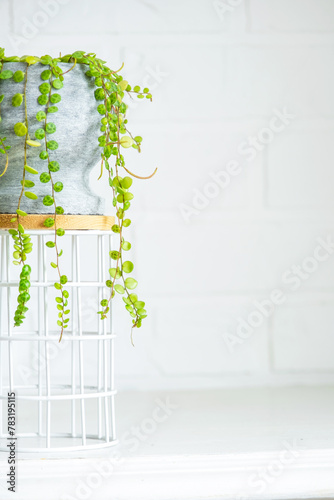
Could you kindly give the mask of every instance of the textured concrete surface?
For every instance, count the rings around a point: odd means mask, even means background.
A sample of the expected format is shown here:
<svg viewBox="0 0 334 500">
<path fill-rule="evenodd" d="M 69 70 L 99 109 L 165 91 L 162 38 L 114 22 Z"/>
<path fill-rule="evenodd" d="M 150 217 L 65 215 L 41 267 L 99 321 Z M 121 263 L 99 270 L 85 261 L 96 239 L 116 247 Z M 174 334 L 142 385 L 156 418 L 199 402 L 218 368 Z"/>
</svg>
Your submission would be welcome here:
<svg viewBox="0 0 334 500">
<path fill-rule="evenodd" d="M 50 152 L 50 159 L 58 161 L 60 165 L 60 171 L 53 174 L 54 182 L 62 181 L 64 185 L 63 191 L 56 194 L 57 205 L 63 206 L 66 214 L 103 214 L 104 202 L 89 190 L 89 171 L 99 161 L 100 153 L 97 139 L 100 134 L 100 115 L 96 112 L 97 102 L 94 97 L 94 84 L 92 79 L 86 77 L 87 66 L 80 64 L 64 76 L 64 87 L 59 90 L 53 89 L 52 93 L 59 93 L 63 99 L 57 105 L 59 111 L 49 115 L 48 120 L 56 125 L 56 132 L 47 136 L 48 140 L 57 140 L 59 149 Z M 0 180 L 0 213 L 15 213 L 20 192 L 24 161 L 24 138 L 17 137 L 12 130 L 16 122 L 24 122 L 24 103 L 19 107 L 13 107 L 11 103 L 13 95 L 24 92 L 24 81 L 18 84 L 12 79 L 0 80 L 0 93 L 5 95 L 1 108 L 2 121 L 0 125 L 0 135 L 7 137 L 6 145 L 11 145 L 8 170 Z M 36 112 L 46 109 L 36 101 L 40 94 L 39 87 L 43 82 L 40 76 L 41 72 L 49 67 L 37 64 L 28 68 L 27 97 L 29 132 L 31 139 L 35 139 L 34 133 L 39 128 L 44 127 L 44 122 L 40 123 L 36 118 Z M 43 184 L 39 181 L 39 176 L 27 173 L 25 177 L 35 182 L 35 186 L 31 190 L 39 196 L 38 200 L 22 199 L 21 208 L 30 213 L 52 213 L 52 207 L 45 207 L 42 202 L 44 196 L 51 194 L 51 183 Z M 47 171 L 47 161 L 39 159 L 39 154 L 45 147 L 45 141 L 41 140 L 42 147 L 28 147 L 27 164 L 41 173 Z M 26 71 L 26 63 L 5 63 L 5 69 Z M 60 64 L 65 72 L 71 64 Z"/>
</svg>

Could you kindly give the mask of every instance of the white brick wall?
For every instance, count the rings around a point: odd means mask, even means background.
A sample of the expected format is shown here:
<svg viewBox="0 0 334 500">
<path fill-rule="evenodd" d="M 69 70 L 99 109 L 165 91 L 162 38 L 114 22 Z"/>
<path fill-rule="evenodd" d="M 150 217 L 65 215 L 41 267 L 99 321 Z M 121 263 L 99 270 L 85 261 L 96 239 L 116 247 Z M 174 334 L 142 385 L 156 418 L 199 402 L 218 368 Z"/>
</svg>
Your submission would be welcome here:
<svg viewBox="0 0 334 500">
<path fill-rule="evenodd" d="M 334 368 L 334 363 L 331 354 L 334 347 L 333 326 L 334 316 L 333 303 L 333 299 L 326 299 L 320 300 L 316 295 L 311 298 L 304 298 L 303 304 L 293 301 L 287 306 L 281 308 L 273 322 L 274 360 L 274 368 L 279 371 L 287 371 L 294 372 L 303 371 L 326 372 L 332 372 Z"/>
<path fill-rule="evenodd" d="M 330 209 L 334 203 L 333 193 L 331 187 L 334 180 L 334 172 L 332 160 L 334 155 L 334 146 L 333 142 L 334 126 L 333 120 L 319 122 L 315 120 L 306 120 L 296 126 L 292 126 L 291 133 L 278 137 L 269 150 L 268 187 L 267 197 L 269 206 L 284 208 L 304 208 L 311 207 L 315 209 Z"/>
<path fill-rule="evenodd" d="M 188 388 L 233 385 L 334 382 L 333 346 L 334 254 L 317 253 L 318 239 L 333 235 L 334 165 L 333 137 L 334 133 L 334 0 L 328 0 L 156 0 L 119 2 L 114 0 L 0 0 L 1 42 L 9 53 L 66 53 L 80 49 L 95 51 L 116 67 L 125 62 L 124 75 L 135 83 L 147 82 L 154 92 L 154 103 L 133 104 L 130 113 L 134 131 L 144 136 L 143 154 L 132 154 L 131 167 L 144 176 L 159 166 L 158 175 L 150 182 L 137 182 L 134 188 L 136 213 L 132 230 L 133 253 L 142 296 L 146 298 L 150 315 L 144 327 L 135 334 L 135 350 L 130 344 L 128 322 L 121 305 L 116 305 L 118 338 L 117 371 L 119 388 Z M 283 303 L 270 306 L 268 316 L 259 316 L 256 300 L 267 304 L 275 288 L 280 290 Z M 99 193 L 108 194 L 97 182 L 95 169 L 92 173 L 93 188 Z M 260 321 L 259 327 L 242 326 L 251 319 Z M 285 111 L 291 117 L 287 120 L 276 118 Z M 192 211 L 190 217 L 184 216 L 185 204 Z M 226 184 L 218 184 L 213 179 L 218 175 Z M 315 254 L 327 257 L 321 261 L 313 260 Z M 303 272 L 303 278 L 296 278 L 293 272 Z"/>
<path fill-rule="evenodd" d="M 330 0 L 268 0 L 250 0 L 250 11 L 252 31 L 257 32 L 271 32 L 282 33 L 286 32 L 297 33 L 318 33 L 333 32 L 334 28 L 334 3 Z"/>
</svg>

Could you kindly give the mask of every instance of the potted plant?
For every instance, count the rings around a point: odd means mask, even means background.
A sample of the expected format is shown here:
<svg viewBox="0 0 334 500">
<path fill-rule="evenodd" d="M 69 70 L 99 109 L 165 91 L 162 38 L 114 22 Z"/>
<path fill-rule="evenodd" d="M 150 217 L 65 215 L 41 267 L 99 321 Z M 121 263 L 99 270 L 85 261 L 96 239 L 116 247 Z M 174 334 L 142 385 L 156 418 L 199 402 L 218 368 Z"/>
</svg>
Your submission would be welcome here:
<svg viewBox="0 0 334 500">
<path fill-rule="evenodd" d="M 104 320 L 108 316 L 110 302 L 117 293 L 123 296 L 125 307 L 131 316 L 133 327 L 139 328 L 146 315 L 145 304 L 133 291 L 138 283 L 132 276 L 134 264 L 123 256 L 131 247 L 124 234 L 131 221 L 127 216 L 133 195 L 130 191 L 133 177 L 140 178 L 128 169 L 123 152 L 131 147 L 140 152 L 142 138 L 131 134 L 128 127 L 126 98 L 134 96 L 141 99 L 153 100 L 148 88 L 132 87 L 119 73 L 121 69 L 114 71 L 94 54 L 77 51 L 71 54 L 54 58 L 48 55 L 42 56 L 5 57 L 5 50 L 0 48 L 0 214 L 11 214 L 9 231 L 13 240 L 13 263 L 21 268 L 16 311 L 13 320 L 15 326 L 21 326 L 28 310 L 31 267 L 29 263 L 29 255 L 33 250 L 33 244 L 24 220 L 32 214 L 40 214 L 43 218 L 43 227 L 52 229 L 52 236 L 46 246 L 54 251 L 51 266 L 57 270 L 58 278 L 54 285 L 59 292 L 56 301 L 61 339 L 69 321 L 69 293 L 66 288 L 67 276 L 63 273 L 62 252 L 59 241 L 65 233 L 59 222 L 64 214 L 103 214 L 103 203 L 90 193 L 88 187 L 88 171 L 100 158 L 101 164 L 100 178 L 107 179 L 115 211 L 115 222 L 110 229 L 118 235 L 117 247 L 109 254 L 114 263 L 106 282 L 107 295 L 101 302 L 100 319 Z"/>
</svg>

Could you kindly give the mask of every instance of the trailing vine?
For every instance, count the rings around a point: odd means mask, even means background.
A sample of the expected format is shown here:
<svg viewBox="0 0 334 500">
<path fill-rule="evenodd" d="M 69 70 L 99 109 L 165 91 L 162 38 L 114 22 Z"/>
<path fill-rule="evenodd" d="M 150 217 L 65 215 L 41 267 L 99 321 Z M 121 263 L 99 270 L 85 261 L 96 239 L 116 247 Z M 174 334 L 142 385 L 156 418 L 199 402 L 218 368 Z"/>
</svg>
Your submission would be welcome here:
<svg viewBox="0 0 334 500">
<path fill-rule="evenodd" d="M 131 172 L 126 165 L 122 149 L 133 148 L 141 152 L 142 137 L 132 135 L 128 128 L 127 106 L 123 99 L 135 95 L 140 99 L 153 100 L 148 88 L 141 89 L 138 85 L 133 87 L 119 74 L 122 68 L 115 71 L 109 68 L 96 54 L 80 51 L 58 58 L 47 55 L 40 58 L 32 56 L 16 57 L 5 57 L 4 49 L 0 49 L 0 79 L 13 79 L 16 83 L 24 82 L 23 94 L 14 94 L 11 104 L 14 108 L 24 105 L 25 117 L 24 122 L 15 123 L 14 133 L 22 139 L 23 153 L 22 184 L 15 217 L 11 220 L 18 228 L 9 230 L 14 242 L 14 265 L 22 265 L 20 276 L 18 303 L 14 318 L 14 326 L 21 326 L 28 308 L 31 267 L 26 264 L 27 256 L 33 249 L 31 239 L 24 227 L 24 218 L 28 215 L 20 208 L 23 195 L 34 203 L 38 197 L 32 190 L 35 184 L 27 175 L 37 176 L 38 172 L 34 167 L 28 165 L 29 147 L 41 147 L 40 158 L 48 167 L 39 176 L 39 182 L 50 186 L 50 192 L 43 197 L 42 203 L 47 207 L 53 207 L 53 216 L 47 216 L 43 224 L 47 228 L 53 228 L 53 239 L 46 243 L 48 248 L 54 248 L 55 258 L 50 265 L 57 270 L 58 279 L 53 286 L 60 292 L 56 299 L 60 332 L 60 341 L 68 324 L 70 311 L 68 307 L 69 292 L 65 288 L 68 278 L 61 271 L 60 259 L 63 253 L 59 248 L 58 238 L 62 237 L 65 233 L 64 229 L 58 227 L 57 216 L 65 213 L 65 209 L 57 204 L 56 194 L 63 190 L 63 182 L 55 180 L 54 176 L 61 168 L 57 160 L 58 142 L 50 136 L 56 132 L 56 125 L 48 118 L 58 111 L 57 103 L 61 101 L 60 91 L 64 84 L 64 76 L 78 64 L 87 64 L 86 77 L 94 81 L 96 88 L 93 98 L 98 102 L 97 109 L 101 122 L 101 134 L 98 141 L 101 152 L 101 168 L 100 179 L 106 169 L 116 218 L 115 224 L 110 229 L 119 236 L 116 248 L 110 252 L 110 257 L 114 262 L 114 266 L 109 269 L 109 276 L 106 281 L 107 295 L 100 303 L 101 309 L 98 313 L 102 321 L 106 319 L 110 310 L 110 303 L 116 294 L 123 295 L 125 307 L 132 317 L 132 326 L 139 328 L 147 314 L 144 303 L 133 290 L 137 287 L 137 281 L 132 275 L 134 264 L 129 260 L 125 260 L 124 253 L 131 249 L 131 243 L 125 239 L 125 229 L 131 225 L 131 219 L 127 215 L 134 195 L 130 190 L 134 178 L 145 179 L 152 177 L 156 171 L 149 177 L 141 177 Z M 40 62 L 45 68 L 41 73 L 38 102 L 42 109 L 36 113 L 36 118 L 41 125 L 34 133 L 35 138 L 31 140 L 27 109 L 27 86 L 29 67 Z M 10 167 L 10 145 L 5 144 L 6 138 L 1 136 L 1 104 L 6 96 L 0 94 L 0 152 L 5 158 L 5 164 L 0 173 L 0 178 Z M 6 62 L 26 62 L 26 70 L 13 72 L 3 68 Z M 67 71 L 62 71 L 58 63 L 67 63 L 72 64 Z M 124 177 L 120 174 L 123 168 L 126 173 Z"/>
<path fill-rule="evenodd" d="M 5 155 L 6 160 L 5 161 L 5 165 L 1 174 L 0 175 L 1 178 L 6 172 L 8 167 L 9 161 L 8 149 L 11 147 L 5 145 L 6 138 L 4 137 L 0 137 L 0 153 L 4 155 Z M 1 114 L 0 116 L 0 122 L 1 120 Z"/>
<path fill-rule="evenodd" d="M 54 218 L 49 217 L 45 220 L 44 225 L 49 228 L 54 226 L 54 240 L 46 243 L 49 248 L 54 248 L 56 256 L 55 262 L 51 262 L 51 266 L 57 270 L 59 279 L 54 286 L 61 294 L 56 298 L 58 313 L 58 319 L 57 324 L 61 328 L 60 341 L 64 330 L 67 326 L 69 318 L 64 317 L 70 313 L 70 309 L 67 309 L 69 293 L 64 287 L 68 280 L 67 276 L 61 273 L 60 264 L 60 258 L 64 252 L 61 249 L 59 252 L 58 237 L 62 237 L 65 233 L 63 229 L 57 227 L 57 216 L 64 213 L 63 207 L 57 206 L 56 193 L 63 191 L 63 183 L 54 181 L 53 174 L 59 171 L 60 167 L 58 161 L 51 161 L 49 152 L 58 149 L 58 143 L 54 140 L 48 140 L 48 136 L 56 132 L 56 127 L 54 123 L 48 121 L 48 115 L 58 112 L 58 108 L 54 104 L 60 102 L 61 98 L 60 94 L 56 93 L 52 93 L 52 88 L 59 90 L 63 87 L 63 76 L 61 70 L 57 65 L 57 60 L 48 60 L 44 63 L 48 63 L 52 71 L 48 68 L 42 72 L 41 77 L 44 81 L 39 88 L 41 92 L 39 105 L 45 106 L 45 111 L 38 112 L 36 117 L 39 121 L 44 122 L 44 128 L 40 128 L 35 131 L 35 137 L 38 139 L 44 139 L 45 146 L 45 150 L 40 153 L 41 160 L 47 160 L 48 172 L 43 172 L 40 176 L 40 181 L 44 184 L 51 183 L 51 194 L 43 197 L 43 204 L 46 206 L 54 206 Z M 55 80 L 53 76 L 57 77 Z"/>
</svg>

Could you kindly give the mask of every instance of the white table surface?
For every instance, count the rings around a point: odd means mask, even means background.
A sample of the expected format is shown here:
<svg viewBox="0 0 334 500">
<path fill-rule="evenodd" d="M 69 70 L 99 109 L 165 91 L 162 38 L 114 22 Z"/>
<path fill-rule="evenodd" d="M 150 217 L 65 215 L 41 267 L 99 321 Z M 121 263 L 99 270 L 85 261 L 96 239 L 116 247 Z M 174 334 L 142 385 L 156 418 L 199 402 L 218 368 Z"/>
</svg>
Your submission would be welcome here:
<svg viewBox="0 0 334 500">
<path fill-rule="evenodd" d="M 184 392 L 170 392 L 124 393 L 116 395 L 117 426 L 120 443 L 117 447 L 59 458 L 35 457 L 26 458 L 19 454 L 17 491 L 15 495 L 6 491 L 4 478 L 8 470 L 5 453 L 1 455 L 0 474 L 0 500 L 71 500 L 75 499 L 106 500 L 170 500 L 271 499 L 334 498 L 334 387 L 288 387 L 263 389 L 259 388 Z M 164 403 L 169 400 L 170 408 L 165 411 Z"/>
</svg>

